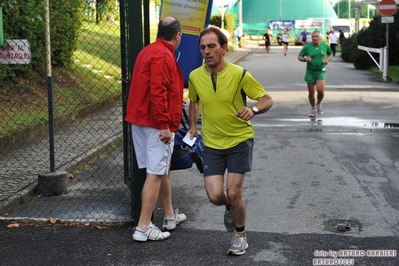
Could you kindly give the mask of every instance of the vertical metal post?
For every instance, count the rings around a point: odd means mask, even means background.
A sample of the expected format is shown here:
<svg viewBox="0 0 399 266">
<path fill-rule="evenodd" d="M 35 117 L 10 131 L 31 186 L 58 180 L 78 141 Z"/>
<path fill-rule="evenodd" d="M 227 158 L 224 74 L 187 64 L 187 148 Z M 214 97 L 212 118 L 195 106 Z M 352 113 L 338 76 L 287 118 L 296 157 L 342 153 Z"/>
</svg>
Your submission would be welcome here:
<svg viewBox="0 0 399 266">
<path fill-rule="evenodd" d="M 144 23 L 143 27 L 144 39 L 144 46 L 148 45 L 150 42 L 150 5 L 149 0 L 143 0 L 143 11 L 144 18 L 143 23 Z"/>
<path fill-rule="evenodd" d="M 384 61 L 383 76 L 383 80 L 386 81 L 389 73 L 389 23 L 386 23 L 386 45 L 384 53 Z"/>
<path fill-rule="evenodd" d="M 224 29 L 224 13 L 225 13 L 223 0 L 221 0 L 221 28 Z"/>
<path fill-rule="evenodd" d="M 348 18 L 350 21 L 351 17 L 351 0 L 348 0 Z"/>
<path fill-rule="evenodd" d="M 53 90 L 51 62 L 51 52 L 50 35 L 50 31 L 49 0 L 46 0 L 45 13 L 45 21 L 46 25 L 45 30 L 45 35 L 46 57 L 46 69 L 47 77 L 48 99 L 49 125 L 49 134 L 50 156 L 50 171 L 55 173 L 55 160 L 54 137 L 54 125 L 53 102 Z"/>
<path fill-rule="evenodd" d="M 384 49 L 384 53 L 382 54 L 384 54 L 383 65 L 383 80 L 385 81 L 387 80 L 388 72 L 388 65 L 389 67 L 388 58 L 388 50 L 387 46 L 382 49 Z"/>
<path fill-rule="evenodd" d="M 4 40 L 3 19 L 2 7 L 0 7 L 0 46 L 3 46 L 4 44 Z"/>
<path fill-rule="evenodd" d="M 237 7 L 239 7 L 238 14 L 239 12 L 238 16 L 239 18 L 238 25 L 242 27 L 243 22 L 242 15 L 242 11 L 243 13 L 242 8 L 242 1 L 244 0 L 238 0 L 239 2 L 238 1 L 239 6 Z"/>
<path fill-rule="evenodd" d="M 135 1 L 137 0 L 120 0 L 121 28 L 121 41 L 122 73 L 122 85 L 123 121 L 126 115 L 126 110 L 133 67 L 138 54 L 145 45 L 149 43 L 150 39 L 149 6 L 149 0 Z M 124 121 L 123 125 L 124 147 L 124 175 L 125 183 L 129 188 L 131 192 L 131 207 L 133 223 L 137 225 L 140 216 L 141 208 L 141 193 L 146 177 L 146 169 L 139 169 L 138 167 L 133 144 L 130 124 Z"/>
</svg>

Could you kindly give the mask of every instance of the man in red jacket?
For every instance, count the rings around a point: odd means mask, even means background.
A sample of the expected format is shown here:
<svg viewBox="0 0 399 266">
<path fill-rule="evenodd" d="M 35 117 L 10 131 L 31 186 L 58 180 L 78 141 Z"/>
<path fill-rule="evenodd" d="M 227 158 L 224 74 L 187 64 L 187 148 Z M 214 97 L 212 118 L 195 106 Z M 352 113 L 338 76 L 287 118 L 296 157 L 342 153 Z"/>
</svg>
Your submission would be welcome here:
<svg viewBox="0 0 399 266">
<path fill-rule="evenodd" d="M 133 142 L 139 169 L 146 168 L 146 179 L 142 191 L 142 206 L 138 225 L 134 229 L 133 239 L 137 241 L 160 240 L 168 239 L 170 235 L 168 231 L 163 232 L 150 221 L 159 194 L 164 210 L 165 216 L 162 228 L 171 231 L 178 224 L 186 219 L 186 215 L 178 213 L 178 209 L 173 209 L 171 199 L 170 170 L 170 164 L 173 147 L 174 134 L 179 128 L 182 113 L 184 80 L 176 58 L 176 50 L 180 43 L 182 34 L 180 22 L 176 18 L 170 17 L 165 17 L 158 24 L 157 40 L 143 49 L 137 57 L 133 71 L 126 113 L 126 121 L 132 124 L 132 130 Z"/>
</svg>

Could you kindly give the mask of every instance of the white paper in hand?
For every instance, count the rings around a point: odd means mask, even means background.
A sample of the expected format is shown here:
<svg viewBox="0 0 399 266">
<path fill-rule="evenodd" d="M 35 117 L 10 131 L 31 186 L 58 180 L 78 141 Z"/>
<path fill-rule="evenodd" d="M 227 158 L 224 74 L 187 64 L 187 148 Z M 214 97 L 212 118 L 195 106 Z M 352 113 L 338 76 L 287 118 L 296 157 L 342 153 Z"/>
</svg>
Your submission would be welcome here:
<svg viewBox="0 0 399 266">
<path fill-rule="evenodd" d="M 183 139 L 184 142 L 190 146 L 193 146 L 194 142 L 195 144 L 196 137 L 193 137 L 193 139 L 190 139 L 190 135 L 188 132 Z"/>
</svg>

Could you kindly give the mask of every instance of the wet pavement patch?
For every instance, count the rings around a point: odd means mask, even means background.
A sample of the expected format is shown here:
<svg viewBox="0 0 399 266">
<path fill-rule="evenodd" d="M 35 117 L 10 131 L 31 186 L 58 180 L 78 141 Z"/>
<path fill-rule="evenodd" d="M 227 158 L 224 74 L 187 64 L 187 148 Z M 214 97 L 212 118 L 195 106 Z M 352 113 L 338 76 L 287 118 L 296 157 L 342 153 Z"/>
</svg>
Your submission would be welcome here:
<svg viewBox="0 0 399 266">
<path fill-rule="evenodd" d="M 335 220 L 330 220 L 325 222 L 326 231 L 327 230 L 336 233 L 353 233 L 358 232 L 361 230 L 361 226 L 359 222 L 354 220 L 341 220 L 333 219 Z"/>
<path fill-rule="evenodd" d="M 326 126 L 330 128 L 335 127 L 343 129 L 345 128 L 360 129 L 376 130 L 389 131 L 395 131 L 399 129 L 399 122 L 394 121 L 390 122 L 371 121 L 354 117 L 318 117 L 314 118 L 286 119 L 269 119 L 267 124 L 255 123 L 255 126 L 262 127 L 270 126 L 275 127 L 283 128 L 284 127 L 293 127 L 291 126 L 300 127 L 300 126 L 307 127 L 312 126 L 312 132 L 316 129 L 323 132 L 326 128 L 327 130 Z"/>
</svg>

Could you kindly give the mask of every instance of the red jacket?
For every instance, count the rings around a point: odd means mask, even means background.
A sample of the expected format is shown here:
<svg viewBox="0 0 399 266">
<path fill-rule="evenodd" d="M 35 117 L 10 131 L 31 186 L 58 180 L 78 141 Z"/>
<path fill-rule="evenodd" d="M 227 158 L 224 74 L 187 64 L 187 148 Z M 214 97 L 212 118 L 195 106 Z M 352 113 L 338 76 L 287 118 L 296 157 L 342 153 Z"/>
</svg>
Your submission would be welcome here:
<svg viewBox="0 0 399 266">
<path fill-rule="evenodd" d="M 169 128 L 171 132 L 177 132 L 181 121 L 183 102 L 183 94 L 184 82 L 181 70 L 176 60 L 175 55 L 174 46 L 159 38 L 155 42 L 142 49 L 137 57 L 133 71 L 128 100 L 126 114 L 126 121 L 135 125 L 152 127 L 160 130 Z"/>
</svg>

